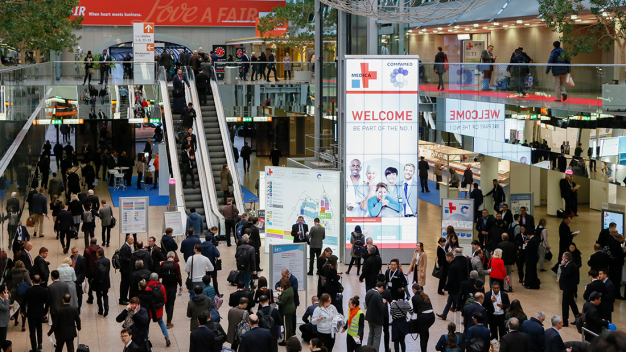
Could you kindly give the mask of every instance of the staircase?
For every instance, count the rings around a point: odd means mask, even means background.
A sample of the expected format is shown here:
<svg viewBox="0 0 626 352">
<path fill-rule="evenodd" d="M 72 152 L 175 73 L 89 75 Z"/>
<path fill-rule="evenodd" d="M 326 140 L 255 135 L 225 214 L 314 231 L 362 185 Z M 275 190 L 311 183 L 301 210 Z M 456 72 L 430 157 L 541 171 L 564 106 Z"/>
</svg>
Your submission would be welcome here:
<svg viewBox="0 0 626 352">
<path fill-rule="evenodd" d="M 206 136 L 208 151 L 211 162 L 211 167 L 213 175 L 214 183 L 216 187 L 216 195 L 220 209 L 220 211 L 224 204 L 224 195 L 222 190 L 221 192 L 221 181 L 220 172 L 223 165 L 227 163 L 227 161 L 219 125 L 218 118 L 213 95 L 210 92 L 207 97 L 207 103 L 200 106 L 201 115 L 203 120 L 204 132 Z"/>
<path fill-rule="evenodd" d="M 188 215 L 191 208 L 195 208 L 197 213 L 202 217 L 203 225 L 203 232 L 207 234 L 207 224 L 201 190 L 197 167 L 194 171 L 194 178 L 193 183 L 196 187 L 194 190 L 188 176 L 184 175 L 187 180 L 186 187 L 183 187 L 183 191 L 186 211 Z M 175 135 L 177 136 L 176 143 L 177 154 L 175 162 L 180 162 L 180 156 L 182 152 L 182 136 L 176 131 Z M 170 100 L 170 104 L 172 111 L 174 110 L 172 92 L 173 88 L 168 86 Z M 125 116 L 123 112 L 121 116 Z M 178 115 L 177 113 L 172 115 Z M 219 170 L 218 175 L 219 177 Z"/>
</svg>

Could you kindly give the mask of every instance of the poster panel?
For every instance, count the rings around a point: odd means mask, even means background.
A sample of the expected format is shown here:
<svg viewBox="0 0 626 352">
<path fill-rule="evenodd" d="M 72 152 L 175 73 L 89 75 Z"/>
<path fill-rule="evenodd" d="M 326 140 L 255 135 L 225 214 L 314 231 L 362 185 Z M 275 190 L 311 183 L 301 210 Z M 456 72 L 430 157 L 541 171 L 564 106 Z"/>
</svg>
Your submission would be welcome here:
<svg viewBox="0 0 626 352">
<path fill-rule="evenodd" d="M 270 259 L 270 285 L 274 288 L 275 283 L 279 281 L 281 277 L 281 273 L 283 269 L 288 269 L 290 273 L 298 279 L 298 291 L 306 291 L 307 285 L 307 265 L 306 254 L 309 250 L 306 250 L 306 244 L 302 243 L 295 244 L 272 244 L 270 247 L 271 252 Z"/>
<path fill-rule="evenodd" d="M 299 215 L 303 217 L 310 230 L 314 224 L 314 219 L 319 217 L 321 225 L 325 228 L 324 247 L 330 247 L 335 253 L 339 248 L 340 206 L 340 173 L 336 171 L 329 171 L 281 167 L 265 166 L 265 192 L 260 196 L 265 198 L 265 223 L 266 231 L 265 252 L 269 253 L 269 244 L 292 243 L 294 238 L 291 232 L 292 226 L 297 223 Z"/>
<path fill-rule="evenodd" d="M 148 224 L 149 218 L 148 214 L 149 208 L 149 197 L 120 197 L 119 200 L 120 208 L 119 206 L 120 212 L 119 216 L 121 225 L 120 228 L 120 233 L 148 233 Z"/>
<path fill-rule="evenodd" d="M 349 259 L 350 235 L 358 225 L 365 237 L 370 237 L 379 248 L 384 261 L 413 251 L 417 238 L 417 199 L 418 187 L 416 169 L 418 159 L 419 87 L 419 58 L 415 56 L 347 56 L 345 74 L 346 87 L 345 100 L 346 141 L 345 152 L 346 171 L 345 198 L 346 228 L 345 259 Z"/>
<path fill-rule="evenodd" d="M 532 215 L 534 214 L 533 209 L 533 193 L 521 193 L 519 194 L 510 194 L 511 204 L 511 208 L 512 214 L 521 214 L 520 207 L 525 207 L 528 213 Z"/>
<path fill-rule="evenodd" d="M 164 228 L 173 228 L 173 236 L 183 236 L 185 233 L 182 216 L 180 212 L 164 212 Z"/>
<path fill-rule="evenodd" d="M 473 234 L 473 221 L 475 217 L 474 210 L 474 199 L 458 198 L 442 198 L 441 218 L 442 237 L 446 237 L 446 230 L 448 226 L 453 226 L 461 244 L 467 243 L 471 243 Z"/>
</svg>

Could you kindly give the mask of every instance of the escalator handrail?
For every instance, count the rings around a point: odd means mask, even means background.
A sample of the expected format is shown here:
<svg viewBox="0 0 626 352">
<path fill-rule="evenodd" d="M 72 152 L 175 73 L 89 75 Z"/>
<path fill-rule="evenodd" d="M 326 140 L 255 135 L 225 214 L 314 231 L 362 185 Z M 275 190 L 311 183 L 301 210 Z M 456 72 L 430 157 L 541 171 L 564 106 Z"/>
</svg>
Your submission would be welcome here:
<svg viewBox="0 0 626 352">
<path fill-rule="evenodd" d="M 166 134 L 167 146 L 169 154 L 169 160 L 172 172 L 172 177 L 176 182 L 176 195 L 175 195 L 177 206 L 184 206 L 185 202 L 182 188 L 181 179 L 180 166 L 178 160 L 178 155 L 176 147 L 176 139 L 174 135 L 174 129 L 167 82 L 161 78 L 166 76 L 163 75 L 158 78 L 158 84 L 160 85 L 163 104 L 163 112 L 164 110 L 163 122 L 165 125 L 164 133 Z M 184 211 L 181 211 L 183 221 L 187 217 Z"/>
<path fill-rule="evenodd" d="M 194 120 L 194 129 L 196 132 L 197 145 L 196 158 L 197 171 L 200 185 L 207 228 L 210 230 L 215 224 L 214 218 L 215 214 L 214 210 L 212 206 L 213 202 L 217 198 L 210 196 L 214 194 L 215 188 L 213 182 L 212 171 L 209 178 L 207 175 L 207 164 L 209 172 L 211 170 L 210 161 L 204 137 L 204 130 L 201 118 L 199 101 L 196 93 L 195 80 L 193 76 L 193 71 L 189 70 L 185 67 L 186 74 L 191 87 L 185 87 L 186 102 L 191 102 L 196 108 L 196 117 Z"/>
<path fill-rule="evenodd" d="M 247 210 L 246 204 L 244 199 L 237 167 L 233 153 L 233 145 L 232 145 L 223 107 L 221 98 L 219 92 L 219 86 L 216 75 L 215 68 L 211 65 L 212 72 L 211 77 L 211 86 L 221 135 L 228 166 L 233 180 L 233 187 L 235 204 L 242 212 Z"/>
</svg>

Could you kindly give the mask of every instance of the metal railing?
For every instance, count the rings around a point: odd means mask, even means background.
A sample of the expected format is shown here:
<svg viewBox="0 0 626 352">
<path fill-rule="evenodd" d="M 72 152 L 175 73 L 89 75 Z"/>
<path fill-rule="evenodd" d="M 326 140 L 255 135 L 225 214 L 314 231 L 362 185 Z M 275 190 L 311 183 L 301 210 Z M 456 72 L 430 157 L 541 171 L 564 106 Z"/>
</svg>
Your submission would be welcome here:
<svg viewBox="0 0 626 352">
<path fill-rule="evenodd" d="M 584 327 L 582 327 L 581 337 L 581 341 L 584 342 L 586 341 L 585 336 L 586 333 L 593 335 L 595 337 L 599 336 L 599 335 L 588 329 Z"/>
</svg>

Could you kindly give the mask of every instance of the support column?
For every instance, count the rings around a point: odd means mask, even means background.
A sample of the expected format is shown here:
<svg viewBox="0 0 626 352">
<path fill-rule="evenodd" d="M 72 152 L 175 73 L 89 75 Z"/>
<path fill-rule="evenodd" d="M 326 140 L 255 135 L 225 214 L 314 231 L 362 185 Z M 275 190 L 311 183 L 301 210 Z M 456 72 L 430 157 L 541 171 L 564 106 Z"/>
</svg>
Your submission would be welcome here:
<svg viewBox="0 0 626 352">
<path fill-rule="evenodd" d="M 492 179 L 498 179 L 498 163 L 499 159 L 494 157 L 484 155 L 484 160 L 481 164 L 481 172 L 480 185 L 484 195 L 493 189 Z M 490 214 L 492 214 L 495 216 L 493 209 L 494 204 L 492 196 L 484 197 L 483 208 L 488 210 Z"/>
<path fill-rule="evenodd" d="M 320 147 L 320 142 L 323 114 L 323 63 L 323 19 L 322 5 L 319 0 L 315 0 L 315 38 L 314 42 L 315 54 L 315 70 L 314 87 L 315 91 L 314 116 L 314 144 L 315 158 L 317 158 L 317 153 Z"/>
<path fill-rule="evenodd" d="M 367 44 L 367 55 L 378 55 L 378 31 L 377 26 L 376 19 L 370 17 L 366 17 Z M 376 6 L 375 4 L 371 6 Z"/>
<path fill-rule="evenodd" d="M 346 169 L 345 152 L 346 139 L 345 136 L 345 95 L 344 66 L 347 43 L 347 16 L 345 12 L 338 10 L 337 45 L 337 56 L 338 60 L 337 65 L 337 110 L 335 114 L 337 121 L 337 137 L 338 145 L 342 147 L 338 150 L 338 154 L 340 173 L 340 180 L 345 180 Z M 340 215 L 339 248 L 339 258 L 345 258 L 346 230 L 346 202 L 345 198 L 346 188 L 346 182 L 341 181 L 340 204 Z"/>
</svg>

